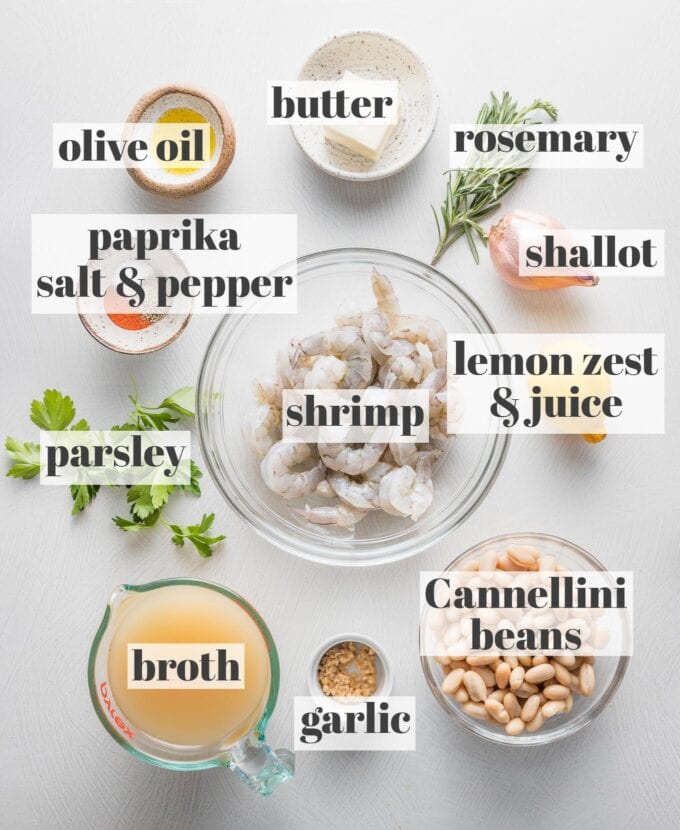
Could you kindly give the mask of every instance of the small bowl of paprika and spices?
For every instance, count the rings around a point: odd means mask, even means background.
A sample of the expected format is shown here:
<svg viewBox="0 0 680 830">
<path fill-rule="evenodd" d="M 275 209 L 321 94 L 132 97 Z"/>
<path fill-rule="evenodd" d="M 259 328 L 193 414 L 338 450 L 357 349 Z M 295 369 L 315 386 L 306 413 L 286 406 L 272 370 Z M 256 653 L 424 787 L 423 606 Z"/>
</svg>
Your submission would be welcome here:
<svg viewBox="0 0 680 830">
<path fill-rule="evenodd" d="M 148 261 L 140 262 L 124 251 L 115 251 L 103 260 L 88 262 L 88 270 L 99 269 L 102 279 L 97 296 L 79 297 L 77 301 L 78 312 L 84 327 L 93 338 L 115 352 L 126 354 L 143 354 L 159 350 L 173 342 L 186 327 L 191 316 L 192 299 L 181 296 L 173 299 L 172 305 L 160 307 L 156 289 L 158 275 L 172 274 L 181 279 L 189 273 L 180 258 L 173 251 L 160 251 L 153 254 Z M 127 284 L 120 275 L 127 274 Z"/>
<path fill-rule="evenodd" d="M 360 634 L 345 634 L 328 639 L 317 648 L 311 661 L 308 684 L 311 697 L 330 697 L 339 702 L 350 702 L 367 698 L 389 696 L 392 690 L 393 680 L 391 665 L 384 650 L 375 640 Z"/>
</svg>

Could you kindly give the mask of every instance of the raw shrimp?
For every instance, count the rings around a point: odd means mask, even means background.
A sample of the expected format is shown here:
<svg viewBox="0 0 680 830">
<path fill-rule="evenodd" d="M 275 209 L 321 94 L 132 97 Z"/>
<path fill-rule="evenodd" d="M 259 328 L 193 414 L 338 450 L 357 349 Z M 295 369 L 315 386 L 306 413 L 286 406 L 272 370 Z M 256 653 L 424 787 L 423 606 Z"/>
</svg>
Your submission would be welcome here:
<svg viewBox="0 0 680 830">
<path fill-rule="evenodd" d="M 281 421 L 281 410 L 269 403 L 262 403 L 247 412 L 242 425 L 242 434 L 248 445 L 258 457 L 262 458 L 281 437 L 282 432 Z"/>
<path fill-rule="evenodd" d="M 391 443 L 389 446 L 390 454 L 396 466 L 410 466 L 415 468 L 419 459 L 428 454 L 432 465 L 441 456 L 442 451 L 430 443 L 426 444 L 419 444 L 411 443 L 407 444 L 397 443 Z"/>
<path fill-rule="evenodd" d="M 305 389 L 333 389 L 337 388 L 347 372 L 347 364 L 343 361 L 332 355 L 324 355 L 318 357 L 312 366 L 305 374 L 303 385 Z"/>
<path fill-rule="evenodd" d="M 323 463 L 319 461 L 309 469 L 294 472 L 294 468 L 308 461 L 312 456 L 311 446 L 307 443 L 280 440 L 271 446 L 261 463 L 261 473 L 266 485 L 275 493 L 287 499 L 299 498 L 311 494 L 325 477 L 325 468 Z"/>
<path fill-rule="evenodd" d="M 282 390 L 281 385 L 276 377 L 268 376 L 261 376 L 255 380 L 255 394 L 258 401 L 262 403 L 267 403 L 279 409 L 282 409 Z"/>
<path fill-rule="evenodd" d="M 360 328 L 354 326 L 347 326 L 320 332 L 303 339 L 299 344 L 299 353 L 292 365 L 296 367 L 299 361 L 305 358 L 332 355 L 346 363 L 346 371 L 339 385 L 342 388 L 358 389 L 367 387 L 371 381 L 374 373 L 373 362 L 369 348 L 363 339 Z"/>
<path fill-rule="evenodd" d="M 360 444 L 356 445 L 339 443 L 319 443 L 318 448 L 322 461 L 329 469 L 353 475 L 359 475 L 365 472 L 375 465 L 386 448 L 387 444 Z"/>
<path fill-rule="evenodd" d="M 389 329 L 395 328 L 401 315 L 400 305 L 390 280 L 375 269 L 374 268 L 371 276 L 372 288 L 377 303 L 377 307 L 384 316 L 387 321 Z"/>
<path fill-rule="evenodd" d="M 463 397 L 457 384 L 449 382 L 445 390 L 436 394 L 443 404 L 443 410 L 440 420 L 430 424 L 430 434 L 432 438 L 444 438 L 451 437 L 451 433 L 455 433 L 462 423 L 464 416 L 465 410 Z M 449 421 L 451 425 L 451 431 L 449 433 Z"/>
<path fill-rule="evenodd" d="M 420 388 L 427 389 L 429 393 L 429 417 L 430 431 L 436 438 L 447 434 L 447 376 L 446 369 L 441 368 L 433 371 L 428 374 L 423 381 Z"/>
<path fill-rule="evenodd" d="M 333 488 L 326 478 L 322 481 L 321 481 L 314 492 L 314 495 L 318 496 L 322 498 L 335 498 L 336 494 Z"/>
<path fill-rule="evenodd" d="M 345 301 L 340 306 L 335 316 L 334 320 L 337 327 L 343 327 L 350 326 L 361 327 L 363 320 L 363 312 L 358 306 L 351 302 Z"/>
<path fill-rule="evenodd" d="M 379 492 L 380 506 L 386 512 L 392 515 L 404 517 L 411 517 L 414 522 L 429 508 L 433 499 L 433 485 L 431 477 L 431 458 L 429 452 L 420 454 L 415 469 L 410 466 L 400 467 L 388 473 L 381 479 Z"/>
<path fill-rule="evenodd" d="M 339 500 L 338 504 L 312 507 L 306 504 L 304 509 L 293 508 L 292 512 L 303 519 L 309 524 L 316 525 L 337 526 L 347 528 L 351 528 L 366 515 L 366 511 L 358 509 Z"/>
<path fill-rule="evenodd" d="M 427 346 L 433 358 L 435 368 L 442 368 L 446 366 L 447 358 L 447 335 L 444 326 L 438 321 L 430 317 L 410 315 L 399 317 L 397 324 L 390 333 L 395 341 L 403 340 L 415 344 L 423 344 Z"/>
<path fill-rule="evenodd" d="M 378 305 L 363 316 L 362 333 L 374 360 L 381 365 L 386 361 L 390 353 L 400 353 L 390 334 L 390 330 L 396 325 L 400 315 L 400 307 L 390 281 L 374 269 L 371 277 L 373 292 Z"/>
<path fill-rule="evenodd" d="M 371 355 L 376 362 L 381 365 L 386 361 L 388 356 L 385 350 L 391 346 L 392 340 L 389 334 L 389 325 L 385 316 L 379 309 L 375 308 L 365 314 L 362 323 L 362 333 L 364 340 L 369 348 Z"/>
<path fill-rule="evenodd" d="M 384 388 L 407 388 L 413 385 L 418 385 L 435 368 L 431 351 L 426 344 L 418 342 L 410 346 L 410 353 L 395 355 L 389 358 L 387 362 L 380 368 L 378 377 Z"/>
<path fill-rule="evenodd" d="M 390 443 L 389 448 L 393 459 L 398 466 L 414 466 L 418 458 L 418 451 L 416 443 Z"/>
<path fill-rule="evenodd" d="M 352 478 L 344 473 L 332 470 L 327 473 L 327 481 L 341 500 L 359 509 L 368 510 L 380 508 L 379 497 L 379 489 L 380 481 L 389 471 L 393 469 L 393 465 L 382 462 L 378 462 L 358 478 Z"/>
<path fill-rule="evenodd" d="M 314 361 L 314 358 L 306 358 L 301 354 L 298 340 L 291 339 L 288 348 L 279 350 L 277 354 L 277 360 L 276 367 L 278 382 L 281 387 L 286 389 L 299 388 L 303 386 L 305 376 L 312 366 Z"/>
</svg>

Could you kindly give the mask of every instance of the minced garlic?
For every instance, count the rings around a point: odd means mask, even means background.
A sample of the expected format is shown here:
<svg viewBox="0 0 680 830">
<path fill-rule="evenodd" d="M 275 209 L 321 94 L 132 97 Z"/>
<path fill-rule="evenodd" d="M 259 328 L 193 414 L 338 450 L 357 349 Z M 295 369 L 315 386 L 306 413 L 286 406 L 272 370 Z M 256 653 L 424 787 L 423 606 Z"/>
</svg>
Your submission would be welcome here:
<svg viewBox="0 0 680 830">
<path fill-rule="evenodd" d="M 319 665 L 318 676 L 321 688 L 325 695 L 333 697 L 369 697 L 375 694 L 377 687 L 376 655 L 374 650 L 365 645 L 351 642 L 344 642 L 330 648 L 322 657 Z"/>
</svg>

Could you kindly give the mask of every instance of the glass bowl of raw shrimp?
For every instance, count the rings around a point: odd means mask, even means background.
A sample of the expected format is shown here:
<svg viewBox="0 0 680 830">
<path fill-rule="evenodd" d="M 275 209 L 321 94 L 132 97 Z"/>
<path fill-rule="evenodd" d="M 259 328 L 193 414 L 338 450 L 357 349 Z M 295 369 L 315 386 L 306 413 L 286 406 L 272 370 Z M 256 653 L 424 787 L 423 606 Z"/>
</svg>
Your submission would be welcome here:
<svg viewBox="0 0 680 830">
<path fill-rule="evenodd" d="M 349 305 L 367 311 L 376 305 L 371 279 L 373 268 L 389 278 L 403 313 L 433 318 L 449 333 L 496 335 L 488 319 L 471 297 L 437 270 L 406 256 L 381 250 L 348 248 L 310 254 L 297 260 L 298 311 L 294 314 L 254 314 L 226 316 L 216 330 L 204 356 L 198 384 L 198 422 L 203 456 L 214 482 L 231 507 L 265 539 L 288 553 L 328 564 L 353 566 L 381 564 L 402 559 L 423 551 L 461 524 L 485 498 L 501 469 L 509 443 L 508 433 L 490 423 L 488 434 L 450 436 L 438 454 L 432 470 L 433 498 L 425 512 L 417 518 L 391 515 L 381 509 L 368 510 L 357 523 L 316 523 L 304 519 L 311 509 L 326 514 L 334 509 L 345 510 L 341 499 L 328 500 L 328 494 L 286 499 L 266 486 L 261 461 L 244 436 L 244 420 L 257 398 L 257 378 L 276 376 L 279 356 L 293 338 L 305 338 L 335 327 L 338 310 Z"/>
</svg>

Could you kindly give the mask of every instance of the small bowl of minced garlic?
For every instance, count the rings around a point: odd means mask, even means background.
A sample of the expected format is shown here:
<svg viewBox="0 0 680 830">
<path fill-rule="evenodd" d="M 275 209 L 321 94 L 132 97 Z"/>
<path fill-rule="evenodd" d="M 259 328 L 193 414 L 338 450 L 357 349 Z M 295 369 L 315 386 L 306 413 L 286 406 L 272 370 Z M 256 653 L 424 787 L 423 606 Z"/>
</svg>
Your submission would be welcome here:
<svg viewBox="0 0 680 830">
<path fill-rule="evenodd" d="M 225 106 L 219 98 L 197 87 L 185 85 L 171 85 L 156 89 L 144 95 L 137 101 L 127 119 L 127 124 L 150 123 L 156 126 L 160 138 L 165 124 L 208 125 L 209 145 L 206 162 L 197 166 L 158 159 L 158 163 L 153 166 L 127 168 L 131 177 L 143 189 L 166 196 L 178 198 L 197 194 L 208 189 L 221 180 L 230 166 L 235 155 L 236 135 L 232 120 Z"/>
<path fill-rule="evenodd" d="M 311 660 L 308 678 L 308 687 L 311 696 L 317 698 L 329 697 L 338 702 L 355 702 L 359 699 L 390 696 L 393 685 L 393 676 L 391 664 L 383 648 L 373 639 L 364 635 L 351 633 L 329 638 L 316 649 Z"/>
</svg>

